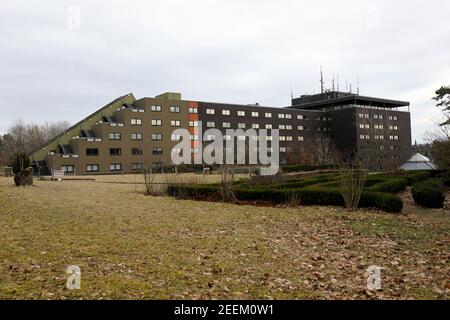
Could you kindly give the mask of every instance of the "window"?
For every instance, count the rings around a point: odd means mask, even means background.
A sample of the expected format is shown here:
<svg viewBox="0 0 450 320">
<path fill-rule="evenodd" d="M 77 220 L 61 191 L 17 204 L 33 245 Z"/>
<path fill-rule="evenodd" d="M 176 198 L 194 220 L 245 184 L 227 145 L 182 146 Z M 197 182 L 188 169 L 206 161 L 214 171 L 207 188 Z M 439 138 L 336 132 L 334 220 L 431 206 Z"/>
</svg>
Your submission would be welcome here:
<svg viewBox="0 0 450 320">
<path fill-rule="evenodd" d="M 292 130 L 292 125 L 286 125 L 286 130 Z"/>
<path fill-rule="evenodd" d="M 231 126 L 232 125 L 228 122 L 223 122 L 223 128 L 230 128 Z"/>
<path fill-rule="evenodd" d="M 285 153 L 286 152 L 286 148 L 284 147 L 280 147 L 279 151 L 280 149 L 280 153 Z"/>
<path fill-rule="evenodd" d="M 366 124 L 364 125 L 365 129 L 370 129 L 370 125 L 368 124 Z"/>
<path fill-rule="evenodd" d="M 293 141 L 293 137 L 291 136 L 286 136 L 286 141 Z"/>
<path fill-rule="evenodd" d="M 284 119 L 285 117 L 285 115 L 283 114 L 278 114 L 278 118 L 280 119 Z"/>
<path fill-rule="evenodd" d="M 364 129 L 364 124 L 360 123 L 362 124 L 359 124 L 359 127 L 362 129 Z"/>
<path fill-rule="evenodd" d="M 89 172 L 98 172 L 99 170 L 99 165 L 97 164 L 87 164 L 86 167 L 86 171 Z"/>
<path fill-rule="evenodd" d="M 281 124 L 280 124 L 278 128 L 281 130 L 285 130 L 285 125 Z"/>
<path fill-rule="evenodd" d="M 304 129 L 304 126 L 298 126 L 298 130 L 301 131 L 305 130 Z"/>
<path fill-rule="evenodd" d="M 180 107 L 178 106 L 171 106 L 170 108 L 170 112 L 173 113 L 180 113 Z"/>
<path fill-rule="evenodd" d="M 272 124 L 266 124 L 265 127 L 267 129 L 272 129 Z"/>
<path fill-rule="evenodd" d="M 279 136 L 279 141 L 286 141 L 286 136 Z"/>
<path fill-rule="evenodd" d="M 290 114 L 285 114 L 285 118 L 288 119 L 292 119 L 292 115 Z"/>
<path fill-rule="evenodd" d="M 132 148 L 131 150 L 131 154 L 134 156 L 138 156 L 143 155 L 143 151 L 142 148 Z"/>
<path fill-rule="evenodd" d="M 131 140 L 142 140 L 142 134 L 140 133 L 132 133 L 131 136 Z"/>
<path fill-rule="evenodd" d="M 138 170 L 142 170 L 143 168 L 143 164 L 141 163 L 132 163 L 131 165 L 131 169 L 134 171 Z"/>
<path fill-rule="evenodd" d="M 73 173 L 74 171 L 74 165 L 63 165 L 62 164 L 61 169 L 64 173 Z"/>
<path fill-rule="evenodd" d="M 259 117 L 259 112 L 253 112 L 251 113 L 252 117 Z"/>
<path fill-rule="evenodd" d="M 181 135 L 177 134 L 172 134 L 171 137 L 171 141 L 180 141 L 181 139 Z"/>
<path fill-rule="evenodd" d="M 299 120 L 303 120 L 303 115 L 297 115 L 297 119 Z"/>
<path fill-rule="evenodd" d="M 259 129 L 259 124 L 252 124 L 252 129 Z"/>
<path fill-rule="evenodd" d="M 162 120 L 158 119 L 152 119 L 151 121 L 151 125 L 154 126 L 162 126 Z"/>
<path fill-rule="evenodd" d="M 298 139 L 298 141 L 304 141 L 304 137 L 303 136 L 299 136 Z"/>
<path fill-rule="evenodd" d="M 122 169 L 122 164 L 120 163 L 112 163 L 114 164 L 110 164 L 110 171 L 121 171 Z"/>
<path fill-rule="evenodd" d="M 242 117 L 245 116 L 245 111 L 237 111 L 237 115 Z"/>
<path fill-rule="evenodd" d="M 86 156 L 98 156 L 99 154 L 99 152 L 97 148 L 93 149 L 88 148 L 87 150 L 86 148 Z"/>
<path fill-rule="evenodd" d="M 265 117 L 268 118 L 272 118 L 272 113 L 265 113 Z"/>
<path fill-rule="evenodd" d="M 198 121 L 189 121 L 189 127 L 198 127 Z"/>
<path fill-rule="evenodd" d="M 231 140 L 231 136 L 229 135 L 224 135 L 223 138 L 224 140 L 229 141 Z"/>
<path fill-rule="evenodd" d="M 209 128 L 214 128 L 215 126 L 215 122 L 207 122 L 206 126 Z"/>
<path fill-rule="evenodd" d="M 210 115 L 214 115 L 215 114 L 215 110 L 213 109 L 206 109 L 206 114 Z"/>
<path fill-rule="evenodd" d="M 369 135 L 365 135 L 365 139 L 368 140 L 370 140 L 370 136 Z"/>
<path fill-rule="evenodd" d="M 119 133 L 109 133 L 109 139 L 112 140 L 121 140 L 121 134 Z"/>
<path fill-rule="evenodd" d="M 142 125 L 142 119 L 138 118 L 134 118 L 130 120 L 132 126 L 133 125 Z"/>
<path fill-rule="evenodd" d="M 155 141 L 162 141 L 162 134 L 160 133 L 153 133 L 152 136 L 152 140 Z"/>
<path fill-rule="evenodd" d="M 196 108 L 194 108 L 190 107 L 189 109 L 189 113 L 192 114 L 197 114 L 198 113 L 198 109 Z"/>
<path fill-rule="evenodd" d="M 152 105 L 151 107 L 151 111 L 156 112 L 160 112 L 162 111 L 162 107 L 159 105 Z"/>
<path fill-rule="evenodd" d="M 238 123 L 238 128 L 241 129 L 245 129 L 246 128 L 246 124 L 244 123 Z"/>
<path fill-rule="evenodd" d="M 393 116 L 393 120 L 396 121 L 398 120 L 397 116 Z"/>
<path fill-rule="evenodd" d="M 190 135 L 190 140 L 193 141 L 198 141 L 199 139 L 199 135 L 197 134 L 194 134 Z"/>
<path fill-rule="evenodd" d="M 224 109 L 223 111 L 222 109 L 222 115 L 226 115 L 229 116 L 230 114 L 230 110 L 228 110 Z"/>
<path fill-rule="evenodd" d="M 206 141 L 214 141 L 216 139 L 215 136 L 216 135 L 207 135 L 206 137 Z"/>
<path fill-rule="evenodd" d="M 179 120 L 171 120 L 171 126 L 174 127 L 180 127 L 181 125 L 181 121 Z"/>
<path fill-rule="evenodd" d="M 120 156 L 121 154 L 121 148 L 110 148 L 109 151 L 109 155 L 112 156 Z"/>
<path fill-rule="evenodd" d="M 153 148 L 152 151 L 152 155 L 162 155 L 163 153 L 163 149 L 161 148 Z"/>
</svg>

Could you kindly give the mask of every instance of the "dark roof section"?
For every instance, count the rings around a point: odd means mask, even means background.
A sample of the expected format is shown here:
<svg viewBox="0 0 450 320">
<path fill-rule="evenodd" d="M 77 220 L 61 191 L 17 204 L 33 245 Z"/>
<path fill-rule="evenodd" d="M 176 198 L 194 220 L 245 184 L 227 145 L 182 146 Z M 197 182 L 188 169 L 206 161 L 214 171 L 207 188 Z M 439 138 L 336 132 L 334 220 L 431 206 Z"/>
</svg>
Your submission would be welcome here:
<svg viewBox="0 0 450 320">
<path fill-rule="evenodd" d="M 292 106 L 287 108 L 300 109 L 319 109 L 325 107 L 332 106 L 336 106 L 349 104 L 353 104 L 368 105 L 376 107 L 392 108 L 405 107 L 410 105 L 410 103 L 405 101 L 394 100 L 388 99 L 371 97 L 365 96 L 361 96 L 357 94 L 347 94 L 332 98 L 324 99 L 316 101 L 308 102 L 302 102 L 313 96 L 309 96 L 298 98 L 292 100 Z M 313 98 L 308 100 L 314 100 Z"/>
<path fill-rule="evenodd" d="M 102 110 L 106 109 L 115 103 L 126 97 L 133 94 L 133 93 L 129 93 L 127 94 L 119 97 L 96 111 L 75 124 L 56 136 L 52 138 L 43 144 L 33 150 L 29 153 L 29 157 L 35 153 L 46 146 L 47 145 L 53 142 L 63 136 L 69 131 L 73 129 L 82 124 L 87 119 L 92 117 L 99 112 L 104 111 Z"/>
</svg>

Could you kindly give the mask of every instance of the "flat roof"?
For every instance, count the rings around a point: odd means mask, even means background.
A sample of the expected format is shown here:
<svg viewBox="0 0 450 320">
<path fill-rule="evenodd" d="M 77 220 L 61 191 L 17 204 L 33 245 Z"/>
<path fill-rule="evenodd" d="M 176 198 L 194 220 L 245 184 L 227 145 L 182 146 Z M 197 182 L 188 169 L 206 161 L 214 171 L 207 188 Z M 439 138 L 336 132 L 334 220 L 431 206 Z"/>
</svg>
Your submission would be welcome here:
<svg viewBox="0 0 450 320">
<path fill-rule="evenodd" d="M 381 107 L 390 108 L 405 107 L 410 105 L 410 103 L 405 101 L 396 100 L 380 98 L 366 96 L 362 96 L 355 94 L 350 96 L 341 97 L 333 99 L 322 100 L 314 102 L 306 103 L 295 105 L 288 107 L 294 109 L 311 109 L 326 106 L 342 105 L 348 102 L 350 102 L 354 104 L 358 104 L 369 105 Z M 357 103 L 361 101 L 363 103 Z"/>
</svg>

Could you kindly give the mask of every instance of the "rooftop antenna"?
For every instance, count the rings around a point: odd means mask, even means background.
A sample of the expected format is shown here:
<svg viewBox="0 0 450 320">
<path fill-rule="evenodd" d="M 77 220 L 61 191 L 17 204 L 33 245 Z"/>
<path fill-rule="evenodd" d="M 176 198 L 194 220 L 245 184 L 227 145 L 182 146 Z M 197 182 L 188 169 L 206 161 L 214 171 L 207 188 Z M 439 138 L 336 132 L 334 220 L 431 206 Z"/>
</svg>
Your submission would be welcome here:
<svg viewBox="0 0 450 320">
<path fill-rule="evenodd" d="M 332 86 L 333 93 L 335 90 L 335 75 L 333 72 Z"/>
<path fill-rule="evenodd" d="M 324 93 L 324 86 L 323 73 L 322 66 L 320 66 L 320 77 L 321 89 L 321 93 Z"/>
<path fill-rule="evenodd" d="M 341 90 L 340 89 L 339 76 L 339 74 L 337 74 L 337 75 L 337 91 Z"/>
<path fill-rule="evenodd" d="M 346 79 L 346 84 L 345 88 L 347 88 L 344 90 L 348 91 L 348 82 Z"/>
<path fill-rule="evenodd" d="M 291 99 L 292 101 L 294 97 L 293 94 L 292 85 L 290 88 L 291 94 Z"/>
<path fill-rule="evenodd" d="M 357 93 L 359 96 L 360 92 L 360 87 L 359 76 L 357 79 Z"/>
<path fill-rule="evenodd" d="M 351 94 L 352 92 L 352 84 L 350 82 L 349 88 Z"/>
</svg>

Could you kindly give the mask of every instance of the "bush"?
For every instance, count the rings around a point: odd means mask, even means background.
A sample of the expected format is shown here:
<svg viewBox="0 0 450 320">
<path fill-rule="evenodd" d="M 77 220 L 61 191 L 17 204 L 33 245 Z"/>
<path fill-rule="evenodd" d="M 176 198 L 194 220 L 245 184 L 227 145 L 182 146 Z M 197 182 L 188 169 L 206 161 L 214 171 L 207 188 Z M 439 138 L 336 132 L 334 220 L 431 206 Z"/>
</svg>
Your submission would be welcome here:
<svg viewBox="0 0 450 320">
<path fill-rule="evenodd" d="M 413 186 L 411 191 L 414 199 L 415 203 L 422 206 L 430 208 L 442 208 L 444 203 L 445 199 L 443 184 L 440 180 L 430 179 L 425 181 L 417 183 Z"/>
<path fill-rule="evenodd" d="M 376 208 L 388 212 L 394 213 L 401 212 L 403 208 L 403 203 L 400 197 L 396 195 L 385 193 L 364 191 L 361 195 L 360 204 L 359 202 L 359 207 L 364 208 Z"/>
<path fill-rule="evenodd" d="M 408 181 L 408 186 L 411 186 L 419 182 L 424 181 L 430 178 L 430 172 L 426 171 L 422 171 L 424 172 L 414 172 L 407 175 L 406 177 Z"/>
<path fill-rule="evenodd" d="M 450 178 L 445 178 L 443 181 L 444 186 L 449 187 L 450 187 Z"/>
<path fill-rule="evenodd" d="M 17 174 L 26 169 L 29 167 L 30 167 L 30 160 L 28 156 L 24 153 L 19 153 L 15 155 L 14 161 L 12 165 L 12 169 L 14 174 Z"/>
<path fill-rule="evenodd" d="M 408 180 L 405 178 L 398 178 L 394 179 L 389 179 L 383 182 L 380 182 L 375 184 L 368 188 L 368 190 L 373 192 L 392 193 L 396 193 L 405 190 L 408 185 Z"/>
</svg>

